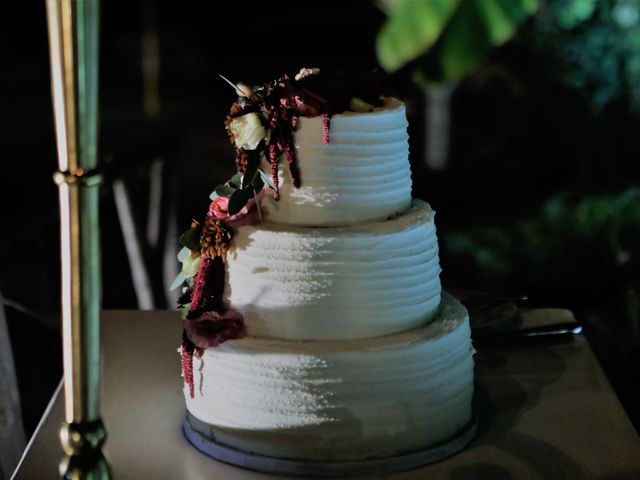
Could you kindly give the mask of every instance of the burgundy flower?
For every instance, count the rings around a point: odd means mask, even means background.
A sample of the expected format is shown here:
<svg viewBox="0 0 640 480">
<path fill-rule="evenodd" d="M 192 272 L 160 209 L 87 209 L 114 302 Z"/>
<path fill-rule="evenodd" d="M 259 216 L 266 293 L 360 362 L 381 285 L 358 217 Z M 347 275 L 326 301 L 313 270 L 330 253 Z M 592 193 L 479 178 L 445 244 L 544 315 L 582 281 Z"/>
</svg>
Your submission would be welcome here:
<svg viewBox="0 0 640 480">
<path fill-rule="evenodd" d="M 318 95 L 306 89 L 297 88 L 290 85 L 286 85 L 282 89 L 280 93 L 279 103 L 282 107 L 296 115 L 307 117 L 311 117 L 318 116 L 327 110 L 327 101 Z"/>
<path fill-rule="evenodd" d="M 243 315 L 237 310 L 229 309 L 223 313 L 219 313 L 214 311 L 207 311 L 195 319 L 183 319 L 183 326 L 186 332 L 187 337 L 199 348 L 215 347 L 228 340 L 241 338 L 246 334 Z"/>
</svg>

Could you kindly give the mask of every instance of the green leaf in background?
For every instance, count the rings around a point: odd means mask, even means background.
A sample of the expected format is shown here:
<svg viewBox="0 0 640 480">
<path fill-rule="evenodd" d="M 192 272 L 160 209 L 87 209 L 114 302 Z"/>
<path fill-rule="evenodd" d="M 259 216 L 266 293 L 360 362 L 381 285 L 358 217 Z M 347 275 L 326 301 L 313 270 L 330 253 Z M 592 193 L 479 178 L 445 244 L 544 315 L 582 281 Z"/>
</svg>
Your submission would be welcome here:
<svg viewBox="0 0 640 480">
<path fill-rule="evenodd" d="M 549 3 L 549 7 L 559 24 L 562 28 L 568 30 L 573 28 L 590 18 L 595 11 L 597 0 L 556 0 Z"/>
<path fill-rule="evenodd" d="M 430 47 L 436 42 L 451 17 L 460 3 L 460 0 L 398 0 L 394 3 L 387 2 L 386 6 L 391 15 L 379 33 L 376 44 L 377 55 L 381 66 L 388 72 L 396 71 L 407 63 L 416 59 L 427 52 Z"/>
<path fill-rule="evenodd" d="M 538 5 L 538 0 L 467 0 L 461 3 L 439 42 L 439 50 L 435 52 L 438 57 L 440 80 L 446 83 L 454 83 L 473 71 L 490 55 L 492 49 L 508 41 L 515 33 L 520 24 L 531 14 L 535 11 Z"/>
<path fill-rule="evenodd" d="M 454 0 L 447 2 L 432 0 L 405 0 L 394 3 L 387 2 L 385 6 L 390 13 L 387 23 L 382 27 L 377 40 L 377 49 L 378 59 L 382 67 L 389 72 L 394 72 L 416 59 L 435 56 L 431 63 L 437 65 L 420 72 L 416 78 L 420 83 L 428 83 L 436 81 L 452 83 L 456 82 L 476 68 L 486 59 L 493 48 L 502 44 L 511 38 L 519 26 L 538 8 L 539 0 Z"/>
<path fill-rule="evenodd" d="M 538 6 L 538 0 L 474 0 L 479 19 L 482 23 L 490 44 L 493 46 L 498 46 L 510 39 L 515 33 L 520 24 L 524 22 L 528 16 L 534 12 Z"/>
<path fill-rule="evenodd" d="M 578 90 L 587 97 L 596 114 L 602 114 L 606 106 L 613 102 L 620 101 L 629 106 L 633 114 L 637 115 L 640 111 L 640 25 L 640 0 L 545 0 L 545 7 L 538 12 L 529 32 L 531 44 L 545 59 L 554 75 L 572 89 Z"/>
<path fill-rule="evenodd" d="M 482 17 L 478 10 L 476 0 L 466 0 L 459 8 L 438 45 L 433 53 L 437 67 L 437 72 L 423 72 L 424 77 L 416 77 L 423 83 L 428 83 L 437 80 L 447 83 L 453 83 L 458 81 L 477 67 L 489 54 L 492 48 L 489 36 L 480 21 Z"/>
<path fill-rule="evenodd" d="M 458 231 L 450 231 L 444 235 L 443 242 L 448 252 L 450 264 L 464 265 L 466 275 L 475 276 L 472 282 L 488 285 L 497 290 L 508 288 L 514 283 L 527 290 L 564 292 L 581 294 L 607 288 L 614 282 L 623 284 L 634 279 L 623 270 L 640 262 L 640 187 L 630 187 L 624 191 L 610 194 L 589 195 L 566 192 L 550 198 L 542 207 L 538 214 L 512 224 L 498 225 L 486 225 Z"/>
</svg>

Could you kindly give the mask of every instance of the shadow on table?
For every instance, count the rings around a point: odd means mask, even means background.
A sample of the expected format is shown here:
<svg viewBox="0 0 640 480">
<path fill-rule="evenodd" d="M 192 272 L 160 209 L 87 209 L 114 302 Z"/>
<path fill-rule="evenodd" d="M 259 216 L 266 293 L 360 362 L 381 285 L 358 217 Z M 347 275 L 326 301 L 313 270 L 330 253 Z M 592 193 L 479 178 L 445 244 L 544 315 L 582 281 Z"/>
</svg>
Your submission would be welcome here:
<svg viewBox="0 0 640 480">
<path fill-rule="evenodd" d="M 517 431 L 516 427 L 524 413 L 538 404 L 542 390 L 562 376 L 566 368 L 565 360 L 552 349 L 542 346 L 528 346 L 526 347 L 493 347 L 479 351 L 476 357 L 477 373 L 475 404 L 479 425 L 475 445 L 488 444 L 513 458 L 514 463 L 526 465 L 541 478 L 584 478 L 587 472 L 571 458 L 551 444 Z M 487 479 L 496 480 L 514 478 L 504 467 L 488 463 L 476 463 L 455 469 L 450 478 L 454 480 L 463 479 Z M 522 353 L 514 354 L 513 348 L 520 348 Z"/>
</svg>

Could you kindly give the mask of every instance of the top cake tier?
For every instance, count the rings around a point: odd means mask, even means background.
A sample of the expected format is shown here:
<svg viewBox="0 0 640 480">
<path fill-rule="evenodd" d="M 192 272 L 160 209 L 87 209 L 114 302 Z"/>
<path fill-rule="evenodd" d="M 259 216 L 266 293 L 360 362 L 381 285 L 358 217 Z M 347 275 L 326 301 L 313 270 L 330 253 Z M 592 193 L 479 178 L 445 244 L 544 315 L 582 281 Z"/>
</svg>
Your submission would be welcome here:
<svg viewBox="0 0 640 480">
<path fill-rule="evenodd" d="M 301 118 L 295 134 L 295 145 L 302 185 L 296 189 L 292 184 L 292 178 L 288 168 L 281 165 L 279 170 L 281 199 L 276 202 L 270 195 L 263 198 L 262 205 L 267 221 L 275 223 L 302 226 L 337 226 L 382 219 L 409 208 L 411 201 L 411 174 L 408 157 L 409 150 L 405 107 L 400 101 L 388 98 L 384 105 L 369 113 L 346 112 L 331 117 L 328 144 L 323 141 L 323 117 Z"/>
</svg>

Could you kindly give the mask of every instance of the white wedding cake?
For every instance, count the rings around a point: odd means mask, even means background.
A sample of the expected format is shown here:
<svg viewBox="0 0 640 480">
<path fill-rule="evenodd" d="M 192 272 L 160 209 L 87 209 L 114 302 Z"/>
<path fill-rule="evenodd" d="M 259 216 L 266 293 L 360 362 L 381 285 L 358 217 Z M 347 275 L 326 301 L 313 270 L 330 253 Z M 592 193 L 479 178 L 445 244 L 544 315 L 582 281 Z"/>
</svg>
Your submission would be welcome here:
<svg viewBox="0 0 640 480">
<path fill-rule="evenodd" d="M 293 109 L 289 140 L 272 120 L 281 114 L 264 107 L 264 91 L 259 109 L 236 108 L 226 125 L 239 151 L 240 177 L 217 191 L 202 232 L 198 231 L 199 246 L 182 255 L 188 295 L 184 302 L 192 316 L 185 319 L 185 342 L 181 350 L 185 375 L 185 397 L 191 428 L 212 441 L 250 454 L 286 459 L 337 462 L 392 457 L 422 450 L 449 440 L 468 425 L 472 418 L 473 364 L 469 322 L 465 308 L 454 298 L 441 291 L 438 249 L 433 210 L 424 201 L 412 200 L 406 113 L 402 102 L 388 98 L 362 112 L 328 113 Z M 217 290 L 207 293 L 203 270 L 208 268 L 219 277 Z M 251 146 L 268 153 L 254 161 L 262 169 L 255 173 L 250 164 Z M 267 118 L 250 133 L 241 129 L 255 120 L 246 116 L 255 113 Z M 289 167 L 273 161 L 280 153 L 289 157 Z M 277 195 L 257 193 L 257 187 L 276 189 Z M 212 221 L 220 220 L 230 228 L 217 230 Z M 238 197 L 246 196 L 242 209 L 238 209 Z M 287 151 L 287 139 L 296 151 Z"/>
</svg>

